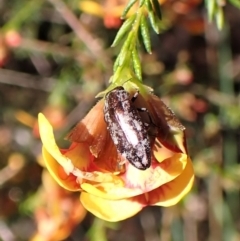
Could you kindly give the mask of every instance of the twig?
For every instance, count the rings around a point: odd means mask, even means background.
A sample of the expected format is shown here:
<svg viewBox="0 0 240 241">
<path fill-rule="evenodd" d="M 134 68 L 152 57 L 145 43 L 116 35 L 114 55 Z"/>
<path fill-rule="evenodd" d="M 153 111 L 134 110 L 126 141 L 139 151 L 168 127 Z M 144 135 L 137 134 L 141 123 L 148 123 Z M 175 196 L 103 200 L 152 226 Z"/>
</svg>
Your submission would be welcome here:
<svg viewBox="0 0 240 241">
<path fill-rule="evenodd" d="M 111 61 L 106 57 L 106 53 L 104 53 L 102 49 L 102 45 L 99 40 L 95 37 L 93 37 L 91 33 L 87 31 L 85 27 L 81 23 L 73 13 L 67 6 L 63 1 L 59 0 L 47 0 L 52 3 L 52 4 L 61 15 L 62 17 L 68 24 L 73 30 L 77 36 L 81 41 L 85 43 L 86 47 L 88 48 L 91 53 L 96 59 L 100 59 L 104 60 L 105 64 L 110 62 L 108 61 Z"/>
<path fill-rule="evenodd" d="M 15 71 L 4 69 L 0 69 L 0 84 L 5 84 L 19 86 L 21 87 L 33 89 L 40 90 L 48 92 L 52 91 L 53 88 L 56 82 L 56 80 L 52 78 L 43 78 L 33 75 L 23 73 Z"/>
<path fill-rule="evenodd" d="M 24 160 L 20 160 L 19 158 L 20 162 L 16 163 L 16 161 L 14 160 L 11 161 L 13 162 L 9 164 L 5 167 L 0 170 L 0 186 L 1 186 L 12 178 L 21 171 L 25 164 Z"/>
<path fill-rule="evenodd" d="M 83 64 L 84 63 L 92 61 L 92 57 L 81 52 L 77 51 L 65 46 L 54 43 L 47 42 L 34 39 L 28 39 L 24 38 L 23 40 L 22 38 L 21 44 L 18 48 L 18 49 L 22 49 L 26 51 L 39 52 L 47 54 L 55 55 L 66 58 L 75 58 L 75 59 Z"/>
</svg>

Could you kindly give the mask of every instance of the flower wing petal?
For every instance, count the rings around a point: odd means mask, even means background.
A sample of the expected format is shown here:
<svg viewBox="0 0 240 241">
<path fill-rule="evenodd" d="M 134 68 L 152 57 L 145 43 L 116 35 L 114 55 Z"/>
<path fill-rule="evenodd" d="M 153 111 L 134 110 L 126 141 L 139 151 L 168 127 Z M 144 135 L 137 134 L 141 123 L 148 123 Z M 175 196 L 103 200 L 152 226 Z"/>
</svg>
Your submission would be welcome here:
<svg viewBox="0 0 240 241">
<path fill-rule="evenodd" d="M 78 183 L 77 185 L 76 178 L 76 177 L 71 174 L 69 175 L 67 175 L 63 168 L 54 158 L 48 151 L 44 146 L 42 150 L 43 157 L 45 161 L 46 166 L 48 170 L 53 177 L 58 183 L 61 186 L 66 189 L 70 191 L 75 191 L 80 190 L 80 187 Z"/>
<path fill-rule="evenodd" d="M 148 193 L 149 195 L 149 205 L 166 206 L 170 206 L 174 205 L 178 202 L 189 192 L 192 187 L 194 180 L 194 172 L 191 160 L 189 157 L 187 163 L 186 167 L 182 173 L 178 177 L 162 186 Z"/>
<path fill-rule="evenodd" d="M 39 127 L 41 139 L 43 143 L 43 156 L 47 167 L 57 182 L 63 187 L 69 190 L 75 191 L 80 190 L 80 186 L 77 182 L 77 177 L 71 173 L 73 173 L 76 171 L 78 167 L 83 167 L 81 166 L 89 167 L 89 161 L 90 151 L 83 145 L 78 144 L 72 145 L 72 147 L 67 150 L 60 150 L 57 145 L 55 141 L 52 127 L 48 121 L 43 114 L 39 114 Z M 76 154 L 76 151 L 78 154 L 78 159 L 72 162 L 70 158 Z M 81 176 L 87 176 L 84 172 Z"/>
<path fill-rule="evenodd" d="M 151 95 L 148 101 L 150 110 L 150 112 L 153 116 L 153 120 L 155 124 L 159 127 L 158 130 L 158 135 L 157 137 L 160 142 L 165 146 L 171 150 L 178 152 L 187 153 L 185 137 L 185 131 L 184 133 L 185 128 L 180 122 L 175 115 L 171 109 L 167 106 L 166 106 L 164 102 L 156 96 L 155 95 Z"/>
<path fill-rule="evenodd" d="M 123 220 L 133 216 L 134 215 L 140 211 L 144 206 L 139 202 L 135 199 L 130 199 L 114 200 L 104 199 L 88 193 L 84 192 L 83 191 L 80 197 L 81 202 L 85 208 L 96 216 L 104 220 L 114 222 Z"/>
<path fill-rule="evenodd" d="M 146 170 L 142 171 L 140 171 L 132 166 L 130 165 L 129 165 L 125 174 L 125 181 L 127 185 L 126 186 L 131 188 L 138 189 L 142 190 L 142 193 L 145 193 L 155 189 L 165 184 L 166 183 L 170 182 L 180 175 L 184 170 L 187 164 L 187 155 L 179 153 L 177 153 L 170 157 L 165 159 L 165 160 L 160 163 L 156 162 L 157 161 L 153 162 L 152 163 L 151 167 Z"/>
<path fill-rule="evenodd" d="M 51 156 L 63 167 L 67 174 L 71 172 L 73 172 L 72 171 L 74 167 L 70 160 L 68 160 L 68 158 L 62 154 L 60 150 L 55 141 L 54 135 L 53 133 L 53 129 L 51 125 L 48 121 L 43 114 L 40 113 L 38 116 L 39 123 L 39 127 L 40 135 L 44 147 Z"/>
<path fill-rule="evenodd" d="M 127 198 L 135 196 L 154 190 L 159 187 L 173 180 L 180 175 L 184 170 L 186 166 L 187 162 L 187 155 L 179 153 L 168 159 L 160 163 L 157 163 L 154 167 L 153 165 L 145 171 L 138 170 L 130 164 L 125 164 L 128 165 L 125 173 L 118 176 L 122 178 L 123 182 L 113 183 L 109 182 L 101 183 L 96 184 L 84 183 L 80 186 L 83 190 L 96 196 L 107 199 L 116 200 Z"/>
</svg>

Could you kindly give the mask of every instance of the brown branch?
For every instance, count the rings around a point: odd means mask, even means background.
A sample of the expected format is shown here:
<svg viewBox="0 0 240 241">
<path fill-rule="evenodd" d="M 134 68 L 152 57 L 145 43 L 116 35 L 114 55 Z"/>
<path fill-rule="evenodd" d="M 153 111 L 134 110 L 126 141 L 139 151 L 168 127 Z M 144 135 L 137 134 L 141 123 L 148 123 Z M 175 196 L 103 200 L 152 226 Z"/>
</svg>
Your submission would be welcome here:
<svg viewBox="0 0 240 241">
<path fill-rule="evenodd" d="M 52 90 L 56 82 L 56 80 L 52 78 L 42 78 L 37 76 L 19 72 L 5 69 L 0 69 L 0 84 L 5 84 L 19 86 L 21 87 L 33 89 L 40 90 L 48 92 Z"/>
<path fill-rule="evenodd" d="M 86 55 L 86 54 L 72 49 L 63 45 L 59 45 L 59 44 L 42 41 L 34 39 L 28 39 L 24 38 L 23 40 L 22 38 L 21 44 L 18 48 L 18 49 L 22 49 L 26 51 L 40 52 L 45 54 L 49 54 L 66 58 L 73 58 L 75 59 L 82 64 L 86 63 L 87 62 L 93 62 L 93 61 L 90 55 Z"/>
</svg>

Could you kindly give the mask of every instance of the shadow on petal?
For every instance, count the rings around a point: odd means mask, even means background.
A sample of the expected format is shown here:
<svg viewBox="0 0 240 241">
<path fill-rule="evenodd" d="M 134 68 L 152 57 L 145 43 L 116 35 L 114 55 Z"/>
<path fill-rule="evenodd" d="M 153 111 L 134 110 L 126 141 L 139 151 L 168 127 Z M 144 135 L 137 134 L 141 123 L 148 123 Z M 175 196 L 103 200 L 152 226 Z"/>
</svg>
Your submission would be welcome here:
<svg viewBox="0 0 240 241">
<path fill-rule="evenodd" d="M 64 156 L 66 156 L 71 161 L 74 166 L 75 167 L 82 170 L 86 170 L 90 171 L 91 169 L 96 170 L 97 168 L 93 163 L 92 159 L 93 159 L 88 147 L 85 143 L 73 143 L 76 145 L 72 145 L 66 152 L 65 150 Z"/>
<path fill-rule="evenodd" d="M 153 154 L 156 160 L 160 163 L 166 159 L 171 157 L 175 154 L 177 153 L 167 148 L 161 144 L 157 138 L 156 138 L 154 142 L 153 149 L 152 148 Z"/>
<path fill-rule="evenodd" d="M 171 109 L 167 106 L 165 104 L 160 98 L 154 95 L 150 95 L 149 100 L 148 98 L 149 111 L 152 116 L 154 122 L 158 128 L 157 129 L 158 135 L 157 133 L 157 138 L 161 144 L 165 146 L 167 148 L 175 152 L 178 152 L 187 153 L 185 137 L 185 131 L 184 133 L 185 128 L 180 122 Z"/>
<path fill-rule="evenodd" d="M 106 124 L 104 120 L 104 116 L 103 109 L 104 102 L 105 101 L 101 100 L 94 106 L 84 118 L 84 119 L 79 122 L 68 135 L 67 138 L 69 141 L 79 143 L 85 143 L 88 145 L 91 152 L 95 157 L 99 157 L 98 156 L 102 150 L 104 150 L 106 143 L 107 138 L 108 140 L 109 133 L 108 133 Z"/>
</svg>

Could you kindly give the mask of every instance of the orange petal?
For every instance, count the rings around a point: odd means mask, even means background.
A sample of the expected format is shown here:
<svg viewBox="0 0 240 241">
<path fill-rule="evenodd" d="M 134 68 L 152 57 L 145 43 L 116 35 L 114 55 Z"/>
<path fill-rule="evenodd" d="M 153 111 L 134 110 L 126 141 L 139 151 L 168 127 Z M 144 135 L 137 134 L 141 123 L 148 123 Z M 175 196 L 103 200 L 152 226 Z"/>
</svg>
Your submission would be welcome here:
<svg viewBox="0 0 240 241">
<path fill-rule="evenodd" d="M 108 135 L 106 140 L 106 144 L 104 148 L 99 154 L 98 156 L 94 161 L 97 165 L 100 168 L 106 171 L 107 172 L 112 172 L 119 171 L 120 169 L 118 163 L 119 156 L 118 155 L 116 147 L 113 142 L 110 136 L 111 135 Z"/>
<path fill-rule="evenodd" d="M 84 183 L 81 186 L 83 190 L 96 196 L 107 199 L 116 200 L 127 198 L 139 195 L 148 192 L 157 188 L 173 180 L 183 172 L 186 166 L 187 162 L 187 155 L 183 154 L 176 154 L 171 158 L 167 159 L 163 162 L 156 165 L 152 165 L 151 167 L 144 171 L 139 170 L 134 167 L 130 164 L 126 163 L 126 172 L 123 174 L 119 174 L 119 177 L 122 178 L 122 182 L 114 182 L 116 183 L 109 182 L 99 183 L 95 185 L 94 184 Z"/>
<path fill-rule="evenodd" d="M 43 149 L 43 156 L 45 160 L 46 164 L 46 166 L 51 174 L 59 184 L 63 187 L 68 190 L 75 191 L 80 190 L 81 185 L 91 185 L 89 186 L 96 185 L 96 186 L 103 185 L 108 185 L 109 183 L 115 186 L 117 185 L 121 185 L 122 184 L 122 180 L 116 175 L 120 174 L 118 172 L 112 173 L 107 173 L 99 171 L 83 171 L 75 167 L 73 169 L 69 174 L 66 173 L 63 168 L 44 147 Z M 94 183 L 92 184 L 88 184 L 87 182 Z M 92 168 L 91 164 L 89 168 Z"/>
<path fill-rule="evenodd" d="M 123 220 L 133 216 L 140 211 L 144 206 L 136 200 L 131 199 L 113 200 L 104 199 L 90 194 L 85 192 L 82 192 L 80 198 L 82 204 L 85 208 L 96 216 L 104 220 L 112 222 L 115 222 Z"/>
<path fill-rule="evenodd" d="M 91 159 L 92 159 L 91 154 L 87 145 L 83 143 L 73 143 L 69 149 L 68 150 L 64 150 L 64 156 L 65 156 L 70 160 L 71 160 L 73 165 L 77 168 L 83 170 L 89 170 L 89 167 L 90 169 L 92 164 Z"/>
<path fill-rule="evenodd" d="M 104 103 L 103 99 L 102 99 L 95 105 L 85 117 L 85 118 L 78 123 L 75 128 L 71 131 L 67 137 L 71 142 L 84 143 L 88 144 L 89 147 L 92 154 L 96 157 L 98 157 L 99 153 L 105 148 L 107 137 L 108 139 L 109 134 L 107 130 L 107 127 L 105 122 L 104 119 L 103 107 Z"/>
<path fill-rule="evenodd" d="M 86 146 L 78 144 L 72 147 L 66 151 L 64 151 L 64 156 L 56 144 L 54 137 L 52 126 L 50 124 L 43 114 L 39 114 L 39 127 L 41 139 L 43 143 L 43 156 L 47 167 L 57 182 L 63 187 L 69 190 L 75 191 L 80 189 L 79 185 L 76 181 L 77 177 L 71 174 L 74 172 L 80 172 L 82 178 L 89 175 L 89 173 L 83 173 L 77 168 L 83 166 L 87 167 L 89 164 L 90 152 Z M 77 157 L 75 156 L 79 157 L 73 162 L 70 158 Z"/>
<path fill-rule="evenodd" d="M 46 166 L 52 175 L 59 184 L 60 185 L 68 190 L 75 191 L 80 190 L 81 183 L 86 182 L 95 182 L 97 186 L 100 183 L 113 183 L 114 185 L 118 185 L 118 183 L 122 183 L 121 179 L 116 175 L 120 174 L 117 172 L 113 173 L 103 172 L 101 170 L 97 171 L 97 167 L 96 167 L 89 161 L 89 155 L 90 153 L 87 148 L 84 147 L 84 145 L 78 144 L 66 151 L 64 151 L 65 154 L 63 155 L 57 146 L 55 142 L 51 127 L 49 123 L 42 114 L 39 116 L 40 128 L 40 132 L 44 147 L 43 148 L 43 155 L 46 165 Z M 75 165 L 89 169 L 92 171 L 83 171 L 77 168 Z M 83 165 L 88 162 L 88 165 Z M 84 148 L 84 150 L 81 149 Z"/>
<path fill-rule="evenodd" d="M 194 172 L 191 160 L 189 157 L 187 163 L 186 167 L 182 173 L 178 177 L 162 186 L 148 193 L 149 195 L 149 205 L 167 206 L 171 206 L 176 204 L 178 202 L 189 192 L 192 187 L 194 180 Z"/>
</svg>

